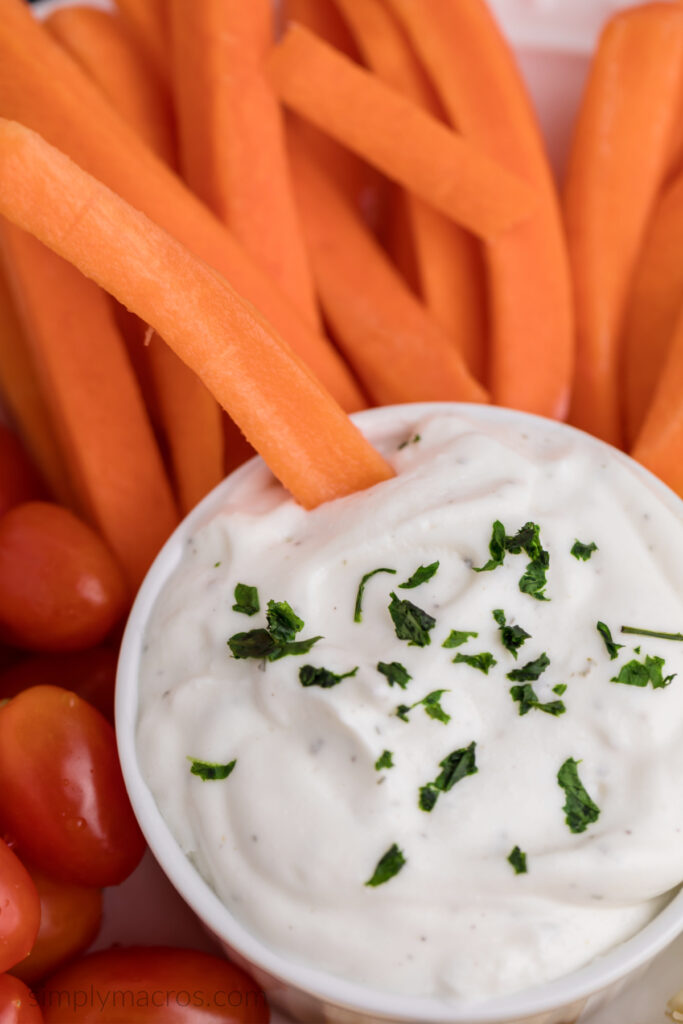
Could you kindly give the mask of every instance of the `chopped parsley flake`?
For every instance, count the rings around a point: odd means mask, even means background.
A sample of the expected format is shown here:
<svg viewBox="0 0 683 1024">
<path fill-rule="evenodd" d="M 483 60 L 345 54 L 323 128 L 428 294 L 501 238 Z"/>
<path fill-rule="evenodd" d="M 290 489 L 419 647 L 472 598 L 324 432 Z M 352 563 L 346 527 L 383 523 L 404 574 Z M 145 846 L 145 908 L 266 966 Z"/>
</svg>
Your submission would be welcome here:
<svg viewBox="0 0 683 1024">
<path fill-rule="evenodd" d="M 656 638 L 683 642 L 683 633 L 671 633 L 654 631 L 640 628 L 625 626 L 621 626 L 622 633 Z"/>
<path fill-rule="evenodd" d="M 603 621 L 597 621 L 596 628 L 603 639 L 611 660 L 618 658 L 618 652 L 625 645 L 617 644 L 613 641 L 610 629 Z"/>
<path fill-rule="evenodd" d="M 561 683 L 563 684 L 558 684 L 552 688 L 552 692 L 559 696 L 561 696 L 566 692 L 567 688 L 567 684 Z"/>
<path fill-rule="evenodd" d="M 238 583 L 235 588 L 234 592 L 235 604 L 231 607 L 235 611 L 250 616 L 258 613 L 260 609 L 259 597 L 257 588 L 246 584 Z"/>
<path fill-rule="evenodd" d="M 420 788 L 419 792 L 418 805 L 421 810 L 428 812 L 432 811 L 440 794 L 449 791 L 458 782 L 468 776 L 478 773 L 475 753 L 476 743 L 472 742 L 468 747 L 458 749 L 449 754 L 439 765 L 442 770 L 435 780 Z"/>
<path fill-rule="evenodd" d="M 522 852 L 519 846 L 515 846 L 509 855 L 507 859 L 512 866 L 517 875 L 527 873 L 526 853 Z"/>
<path fill-rule="evenodd" d="M 405 864 L 406 860 L 404 855 L 395 842 L 379 860 L 371 877 L 365 884 L 366 886 L 375 887 L 385 883 L 395 876 L 402 868 Z"/>
<path fill-rule="evenodd" d="M 549 600 L 545 594 L 545 588 L 547 584 L 547 572 L 549 561 L 549 557 L 546 551 L 544 560 L 534 560 L 529 563 L 524 573 L 519 581 L 519 590 L 540 601 L 545 601 Z"/>
<path fill-rule="evenodd" d="M 413 589 L 428 581 L 435 575 L 439 568 L 440 562 L 436 561 L 426 566 L 422 565 L 418 567 L 408 580 L 398 586 L 401 589 Z"/>
<path fill-rule="evenodd" d="M 339 684 L 343 679 L 355 676 L 359 669 L 358 666 L 348 672 L 341 674 L 337 674 L 325 668 L 317 668 L 311 665 L 304 665 L 299 672 L 299 679 L 303 687 L 318 686 L 324 688 L 330 688 Z"/>
<path fill-rule="evenodd" d="M 566 801 L 563 808 L 566 816 L 565 820 L 571 832 L 576 833 L 583 833 L 589 825 L 597 821 L 600 814 L 600 810 L 590 797 L 580 780 L 578 774 L 578 762 L 572 758 L 568 758 L 560 768 L 557 777 L 558 784 L 565 791 Z"/>
<path fill-rule="evenodd" d="M 539 676 L 550 666 L 550 660 L 546 653 L 542 653 L 538 658 L 525 664 L 521 668 L 513 670 L 507 674 L 507 678 L 512 681 L 520 682 L 533 681 L 538 680 Z"/>
<path fill-rule="evenodd" d="M 491 571 L 497 568 L 503 564 L 506 552 L 506 533 L 504 525 L 500 521 L 496 520 L 493 524 L 492 531 L 492 536 L 489 545 L 490 560 L 483 566 L 474 568 L 474 571 L 479 572 Z"/>
<path fill-rule="evenodd" d="M 520 554 L 523 550 L 530 560 L 523 575 L 519 581 L 519 589 L 538 600 L 547 601 L 544 591 L 547 584 L 546 576 L 549 565 L 549 554 L 543 547 L 540 540 L 540 525 L 528 521 L 515 535 L 507 535 L 503 524 L 497 520 L 493 524 L 491 540 L 489 544 L 490 559 L 484 566 L 475 568 L 476 572 L 491 571 L 503 565 L 506 554 Z"/>
<path fill-rule="evenodd" d="M 488 675 L 489 669 L 497 664 L 496 660 L 490 652 L 481 652 L 481 653 L 470 655 L 459 653 L 452 659 L 454 663 L 463 663 Z"/>
<path fill-rule="evenodd" d="M 618 683 L 640 687 L 646 687 L 649 682 L 654 689 L 665 688 L 676 678 L 676 673 L 663 677 L 662 669 L 665 664 L 665 659 L 646 655 L 644 662 L 639 662 L 635 659 L 623 665 L 617 677 L 612 677 L 611 681 Z"/>
<path fill-rule="evenodd" d="M 586 544 L 582 543 L 577 539 L 571 549 L 570 553 L 578 560 L 588 561 L 594 552 L 598 550 L 598 546 L 593 542 Z"/>
<path fill-rule="evenodd" d="M 451 716 L 443 710 L 440 703 L 440 699 L 444 693 L 451 692 L 447 689 L 440 689 L 429 693 L 425 697 L 411 705 L 399 705 L 396 710 L 396 715 L 407 723 L 409 720 L 408 716 L 410 711 L 419 706 L 423 706 L 426 713 L 429 717 L 447 724 L 450 720 Z"/>
<path fill-rule="evenodd" d="M 226 764 L 207 762 L 188 757 L 191 764 L 190 772 L 205 781 L 223 780 L 229 776 L 237 763 L 235 759 Z"/>
<path fill-rule="evenodd" d="M 389 611 L 394 624 L 397 638 L 409 641 L 409 645 L 424 647 L 431 643 L 429 632 L 436 624 L 436 620 L 425 611 L 406 599 L 399 599 L 396 594 L 392 591 Z"/>
<path fill-rule="evenodd" d="M 362 622 L 362 605 L 365 588 L 368 581 L 374 576 L 379 573 L 396 574 L 396 570 L 389 568 L 378 568 L 367 573 L 363 576 L 360 582 L 357 593 L 354 612 L 354 622 L 358 623 Z"/>
<path fill-rule="evenodd" d="M 394 767 L 393 756 L 392 752 L 385 749 L 375 763 L 375 770 L 379 771 L 383 769 L 389 769 Z"/>
<path fill-rule="evenodd" d="M 478 632 L 470 631 L 462 631 L 452 630 L 447 639 L 443 642 L 442 647 L 452 649 L 466 643 L 469 638 L 475 638 L 479 636 Z"/>
<path fill-rule="evenodd" d="M 270 634 L 276 643 L 287 643 L 294 640 L 295 636 L 304 628 L 304 621 L 298 617 L 289 604 L 285 601 L 278 602 L 271 600 L 268 602 L 267 619 Z"/>
<path fill-rule="evenodd" d="M 554 716 L 558 716 L 565 713 L 566 709 L 564 702 L 560 700 L 544 703 L 540 702 L 531 684 L 527 683 L 513 686 L 510 691 L 513 700 L 519 702 L 519 712 L 520 716 L 526 715 L 530 710 L 535 709 L 539 710 Z"/>
<path fill-rule="evenodd" d="M 501 641 L 504 647 L 517 659 L 518 650 L 531 635 L 518 625 L 511 626 L 506 624 L 506 617 L 503 609 L 495 609 L 492 614 L 499 627 L 501 635 Z"/>
<path fill-rule="evenodd" d="M 405 690 L 408 683 L 412 678 L 403 665 L 397 662 L 388 663 L 380 662 L 377 665 L 377 671 L 385 676 L 390 686 L 396 685 Z"/>
<path fill-rule="evenodd" d="M 268 630 L 261 628 L 234 634 L 227 642 L 233 655 L 236 659 L 257 658 L 268 657 L 279 647 Z"/>
<path fill-rule="evenodd" d="M 409 443 L 412 444 L 418 443 L 421 439 L 421 437 L 418 433 L 409 440 L 405 440 L 398 445 L 398 450 L 401 450 L 407 447 Z"/>
</svg>

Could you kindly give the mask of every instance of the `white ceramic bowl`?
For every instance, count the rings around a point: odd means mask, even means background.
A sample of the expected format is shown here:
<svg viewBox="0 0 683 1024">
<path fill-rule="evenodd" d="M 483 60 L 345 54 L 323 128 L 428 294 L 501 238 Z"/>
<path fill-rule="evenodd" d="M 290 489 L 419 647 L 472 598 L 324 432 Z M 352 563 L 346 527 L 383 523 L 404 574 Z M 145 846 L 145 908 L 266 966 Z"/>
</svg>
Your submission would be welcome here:
<svg viewBox="0 0 683 1024">
<path fill-rule="evenodd" d="M 181 524 L 159 554 L 145 580 L 131 612 L 123 640 L 117 678 L 116 725 L 122 768 L 132 805 L 149 846 L 171 882 L 232 959 L 247 968 L 263 986 L 272 1002 L 297 1020 L 310 1024 L 318 1021 L 345 1024 L 437 1024 L 571 1024 L 609 999 L 683 930 L 683 892 L 679 892 L 658 916 L 634 937 L 578 971 L 534 988 L 462 1009 L 435 998 L 386 995 L 295 962 L 267 947 L 235 919 L 185 856 L 165 822 L 140 772 L 136 751 L 139 664 L 147 624 L 157 597 L 182 559 L 189 536 L 221 509 L 227 496 L 246 481 L 268 472 L 261 459 L 253 459 L 221 483 Z M 403 427 L 407 433 L 415 420 L 432 411 L 459 408 L 480 421 L 483 427 L 488 423 L 532 426 L 537 417 L 491 406 L 453 406 L 433 403 L 374 409 L 353 417 L 372 441 Z M 628 457 L 592 437 L 588 441 L 603 453 L 628 464 L 637 478 L 654 491 L 683 523 L 683 502 L 661 482 Z M 543 421 L 545 429 L 567 438 L 579 432 L 563 424 Z"/>
</svg>

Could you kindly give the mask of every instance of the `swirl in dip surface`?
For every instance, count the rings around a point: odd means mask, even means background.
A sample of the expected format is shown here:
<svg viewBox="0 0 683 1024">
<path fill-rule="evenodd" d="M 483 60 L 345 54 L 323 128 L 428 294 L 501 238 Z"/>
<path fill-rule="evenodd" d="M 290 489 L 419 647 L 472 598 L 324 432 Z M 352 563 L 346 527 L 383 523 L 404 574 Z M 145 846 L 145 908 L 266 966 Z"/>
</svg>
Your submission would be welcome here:
<svg viewBox="0 0 683 1024">
<path fill-rule="evenodd" d="M 683 880 L 683 642 L 620 632 L 623 625 L 676 634 L 683 624 L 683 524 L 678 500 L 635 472 L 625 459 L 584 435 L 538 420 L 446 410 L 425 416 L 404 406 L 370 433 L 398 470 L 395 480 L 308 513 L 294 503 L 262 467 L 242 475 L 220 513 L 196 531 L 151 617 L 142 663 L 137 744 L 142 773 L 179 844 L 233 914 L 270 947 L 295 960 L 380 990 L 474 1001 L 511 992 L 569 973 L 634 934 L 661 908 L 666 894 Z M 294 639 L 321 637 L 304 655 L 234 658 L 226 641 L 236 634 L 266 629 L 270 601 L 287 602 L 304 624 Z M 407 600 L 424 612 L 418 646 L 400 638 L 389 610 L 392 592 L 399 632 L 406 631 Z M 249 616 L 233 610 L 237 583 L 257 588 L 261 611 Z M 205 780 L 192 772 L 190 759 L 235 767 L 226 778 Z M 504 526 L 502 564 L 477 573 L 493 556 L 488 550 L 496 520 Z M 519 586 L 539 548 L 549 556 L 544 589 L 534 568 L 525 593 Z M 411 678 L 403 686 L 376 669 L 379 663 L 401 665 Z M 367 579 L 360 623 L 353 614 L 361 578 L 377 568 L 393 568 Z M 387 881 L 367 886 L 383 856 L 393 850 Z M 400 588 L 419 569 L 439 562 L 436 572 L 413 588 Z M 514 641 L 492 614 L 529 634 L 513 654 Z M 620 648 L 611 650 L 596 623 L 603 622 Z M 585 559 L 571 553 L 576 541 L 592 549 Z M 329 676 L 303 675 L 303 666 L 328 669 Z"/>
</svg>

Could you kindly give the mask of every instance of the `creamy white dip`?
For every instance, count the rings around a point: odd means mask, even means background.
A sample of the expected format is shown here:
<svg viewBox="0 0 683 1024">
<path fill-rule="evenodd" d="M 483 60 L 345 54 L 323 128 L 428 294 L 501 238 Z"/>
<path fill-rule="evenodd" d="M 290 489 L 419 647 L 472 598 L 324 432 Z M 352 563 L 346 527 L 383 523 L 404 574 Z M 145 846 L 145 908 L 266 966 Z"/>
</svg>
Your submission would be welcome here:
<svg viewBox="0 0 683 1024">
<path fill-rule="evenodd" d="M 378 989 L 470 1001 L 515 991 L 567 973 L 630 937 L 656 913 L 664 895 L 683 880 L 683 642 L 621 634 L 622 625 L 675 633 L 683 627 L 683 524 L 678 507 L 622 460 L 590 439 L 535 420 L 482 424 L 481 414 L 445 412 L 417 419 L 405 406 L 380 444 L 397 469 L 396 478 L 364 493 L 306 512 L 286 495 L 264 469 L 246 474 L 221 513 L 197 531 L 153 612 L 143 655 L 137 744 L 142 772 L 179 844 L 230 910 L 262 941 L 289 958 Z M 296 640 L 323 635 L 307 654 L 274 660 L 233 658 L 226 641 L 237 633 L 266 628 L 267 601 L 286 601 L 305 624 Z M 501 566 L 483 573 L 495 520 L 512 536 L 527 522 L 537 523 L 549 560 L 545 602 L 519 590 L 529 556 L 508 553 Z M 388 608 L 392 591 L 436 619 L 427 646 L 412 646 L 398 636 Z M 442 760 L 474 743 L 477 770 L 441 792 L 430 812 L 419 807 L 420 789 L 440 776 Z M 531 685 L 539 705 L 562 700 L 566 713 L 553 715 L 534 705 L 522 716 L 507 674 L 546 653 L 551 663 Z M 558 772 L 570 759 L 578 763 L 578 778 L 599 814 L 582 818 L 583 832 L 570 829 Z M 663 676 L 679 673 L 666 688 L 613 682 L 626 664 L 663 657 Z M 492 614 L 495 608 L 530 634 L 514 659 Z M 406 860 L 395 875 L 375 887 L 365 884 L 394 843 Z M 350 676 L 331 687 L 302 686 L 299 674 L 305 664 Z M 258 588 L 261 611 L 250 617 L 232 610 L 238 582 Z M 191 773 L 189 760 L 236 765 L 227 778 L 207 781 Z M 377 671 L 377 663 L 399 662 L 412 677 L 404 690 Z M 443 722 L 418 704 L 402 718 L 395 712 L 439 689 Z M 360 624 L 353 619 L 360 578 L 380 566 L 396 569 L 367 580 Z M 399 589 L 417 569 L 439 561 L 437 573 L 414 589 Z M 453 658 L 487 652 L 497 661 L 487 673 Z M 613 661 L 596 622 L 604 622 L 621 648 Z M 442 647 L 452 630 L 478 632 L 456 648 Z M 598 546 L 585 562 L 570 554 L 575 541 Z M 526 873 L 516 873 L 508 858 L 516 846 L 526 855 Z M 385 750 L 392 753 L 393 768 L 374 767 Z"/>
</svg>

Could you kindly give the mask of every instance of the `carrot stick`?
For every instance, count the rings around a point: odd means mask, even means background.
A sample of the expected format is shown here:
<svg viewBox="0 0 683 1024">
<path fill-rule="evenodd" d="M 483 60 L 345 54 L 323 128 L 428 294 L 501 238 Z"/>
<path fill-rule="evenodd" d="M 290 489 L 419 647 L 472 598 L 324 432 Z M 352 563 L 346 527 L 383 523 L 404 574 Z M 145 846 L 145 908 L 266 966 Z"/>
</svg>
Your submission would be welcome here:
<svg viewBox="0 0 683 1024">
<path fill-rule="evenodd" d="M 628 290 L 649 217 L 668 168 L 683 74 L 683 9 L 667 3 L 651 3 L 615 14 L 603 32 L 584 95 L 570 155 L 565 192 L 565 212 L 576 297 L 578 350 L 576 380 L 571 413 L 573 423 L 615 444 L 621 444 L 621 383 L 618 372 L 620 335 Z"/>
<path fill-rule="evenodd" d="M 683 405 L 680 398 L 683 393 L 683 315 L 679 315 L 668 352 L 647 414 L 632 451 L 634 457 L 683 497 L 683 460 L 680 455 L 683 450 Z"/>
<path fill-rule="evenodd" d="M 157 75 L 168 81 L 170 77 L 168 56 L 169 46 L 169 29 L 167 17 L 167 0 L 115 0 L 117 8 L 142 47 L 148 61 L 152 64 Z"/>
<path fill-rule="evenodd" d="M 140 45 L 119 16 L 115 13 L 88 6 L 74 6 L 54 9 L 43 22 L 48 30 L 82 67 L 117 109 L 120 115 L 140 133 L 149 147 L 171 166 L 176 164 L 176 145 L 171 96 L 168 87 L 149 64 Z"/>
<path fill-rule="evenodd" d="M 625 425 L 628 444 L 633 444 L 643 425 L 660 378 L 683 301 L 683 176 L 681 174 L 666 190 L 658 200 L 641 249 L 628 298 L 624 319 L 623 348 L 623 372 Z"/>
<path fill-rule="evenodd" d="M 474 238 L 415 196 L 408 194 L 405 199 L 413 230 L 421 294 L 430 313 L 453 339 L 471 371 L 479 379 L 483 379 L 486 333 L 486 299 L 482 254 Z M 379 0 L 365 0 L 361 5 L 354 0 L 335 0 L 352 31 L 366 63 L 384 82 L 437 118 L 441 117 L 439 105 L 426 77 L 395 18 Z"/>
<path fill-rule="evenodd" d="M 28 348 L 4 271 L 0 266 L 0 390 L 5 407 L 12 417 L 31 457 L 54 497 L 62 504 L 73 507 L 74 499 L 69 483 L 67 471 L 54 435 L 54 429 L 37 376 L 37 370 Z"/>
<path fill-rule="evenodd" d="M 491 335 L 490 383 L 495 403 L 562 419 L 568 408 L 573 356 L 572 298 L 566 249 L 558 202 L 540 131 L 511 52 L 483 0 L 457 0 L 456 4 L 433 0 L 385 0 L 405 28 L 434 85 L 452 124 L 468 139 L 500 164 L 530 183 L 536 191 L 537 206 L 530 220 L 490 243 L 486 250 L 491 292 Z"/>
<path fill-rule="evenodd" d="M 157 330 L 171 348 L 190 366 L 231 416 L 286 488 L 307 508 L 390 478 L 392 469 L 359 432 L 307 368 L 279 338 L 259 313 L 236 293 L 224 279 L 146 217 L 34 133 L 17 123 L 0 120 L 0 212 L 77 266 Z"/>
<path fill-rule="evenodd" d="M 182 174 L 194 192 L 218 215 L 250 254 L 314 326 L 321 327 L 312 278 L 294 200 L 286 155 L 283 119 L 279 104 L 261 68 L 273 38 L 271 0 L 204 0 L 199 4 L 188 4 L 186 0 L 171 0 L 169 5 L 173 45 L 173 78 L 179 122 Z"/>
<path fill-rule="evenodd" d="M 420 109 L 300 26 L 293 25 L 268 59 L 268 70 L 276 91 L 286 105 L 365 158 L 393 180 L 401 184 L 462 225 L 483 236 L 494 236 L 528 217 L 534 201 L 527 186 Z"/>
<path fill-rule="evenodd" d="M 110 544 L 126 572 L 132 588 L 137 588 L 157 552 L 179 521 L 174 499 L 121 337 L 117 332 L 107 296 L 75 269 L 29 235 L 4 222 L 0 227 L 3 255 L 60 443 L 81 508 Z"/>
<path fill-rule="evenodd" d="M 34 19 L 23 0 L 0 0 L 0 116 L 14 119 L 41 133 L 48 141 L 66 151 L 72 159 L 158 223 L 226 277 L 232 286 L 266 317 L 347 410 L 363 407 L 365 401 L 344 363 L 326 339 L 312 329 L 220 223 L 167 166 L 156 158 L 75 64 Z M 219 424 L 205 443 L 218 451 L 222 444 Z"/>
<path fill-rule="evenodd" d="M 359 217 L 304 153 L 293 150 L 294 180 L 318 290 L 325 314 L 339 343 L 367 391 L 378 404 L 436 400 L 485 401 L 485 392 L 468 373 L 461 355 L 404 283 Z"/>
</svg>

